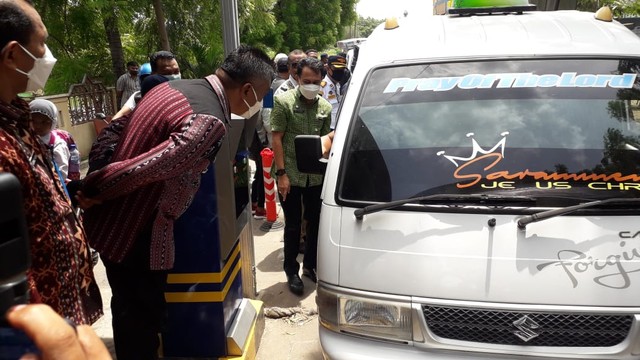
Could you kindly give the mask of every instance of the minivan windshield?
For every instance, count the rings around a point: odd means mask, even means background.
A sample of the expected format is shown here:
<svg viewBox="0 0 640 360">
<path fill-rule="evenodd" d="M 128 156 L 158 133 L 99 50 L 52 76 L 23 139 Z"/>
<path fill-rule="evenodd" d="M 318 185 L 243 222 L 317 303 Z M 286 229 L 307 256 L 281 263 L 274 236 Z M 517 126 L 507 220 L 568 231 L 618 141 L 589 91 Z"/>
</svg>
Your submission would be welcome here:
<svg viewBox="0 0 640 360">
<path fill-rule="evenodd" d="M 350 127 L 340 177 L 338 196 L 341 201 L 383 202 L 434 194 L 483 194 L 528 196 L 558 198 L 558 206 L 565 206 L 561 199 L 577 198 L 595 200 L 616 197 L 640 197 L 640 59 L 545 59 L 541 60 L 510 60 L 399 65 L 374 69 L 365 81 Z"/>
</svg>

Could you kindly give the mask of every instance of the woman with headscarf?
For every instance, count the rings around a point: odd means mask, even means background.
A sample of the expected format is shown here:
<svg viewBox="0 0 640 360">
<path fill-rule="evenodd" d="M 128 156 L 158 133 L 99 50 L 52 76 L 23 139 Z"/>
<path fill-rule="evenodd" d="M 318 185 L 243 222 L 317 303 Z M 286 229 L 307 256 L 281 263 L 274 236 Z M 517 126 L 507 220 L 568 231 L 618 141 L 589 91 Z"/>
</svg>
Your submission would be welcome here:
<svg viewBox="0 0 640 360">
<path fill-rule="evenodd" d="M 58 123 L 58 109 L 51 101 L 43 99 L 34 99 L 29 105 L 32 117 L 32 125 L 34 130 L 48 149 L 52 152 L 53 159 L 59 170 L 64 181 L 68 183 L 68 168 L 70 156 L 70 152 L 66 141 L 56 134 L 55 130 Z"/>
</svg>

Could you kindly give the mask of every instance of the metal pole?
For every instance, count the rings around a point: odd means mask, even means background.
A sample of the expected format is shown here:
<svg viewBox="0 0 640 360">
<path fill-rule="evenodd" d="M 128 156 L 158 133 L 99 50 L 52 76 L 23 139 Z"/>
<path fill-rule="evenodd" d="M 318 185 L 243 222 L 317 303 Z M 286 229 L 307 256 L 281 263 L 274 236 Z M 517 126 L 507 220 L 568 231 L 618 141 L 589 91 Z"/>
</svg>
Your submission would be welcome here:
<svg viewBox="0 0 640 360">
<path fill-rule="evenodd" d="M 220 0 L 221 4 L 223 25 L 223 43 L 225 56 L 240 45 L 238 19 L 237 0 Z"/>
</svg>

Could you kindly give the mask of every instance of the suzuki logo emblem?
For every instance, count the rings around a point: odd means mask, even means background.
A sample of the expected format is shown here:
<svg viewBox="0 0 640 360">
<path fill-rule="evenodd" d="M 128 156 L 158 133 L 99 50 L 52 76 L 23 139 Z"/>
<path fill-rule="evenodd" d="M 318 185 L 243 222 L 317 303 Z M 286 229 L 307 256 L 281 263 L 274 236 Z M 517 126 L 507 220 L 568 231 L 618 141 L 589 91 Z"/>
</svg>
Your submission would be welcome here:
<svg viewBox="0 0 640 360">
<path fill-rule="evenodd" d="M 527 342 L 535 338 L 540 335 L 540 334 L 535 331 L 533 331 L 541 326 L 534 321 L 526 315 L 513 322 L 513 326 L 517 329 L 512 330 L 512 333 L 525 342 Z"/>
</svg>

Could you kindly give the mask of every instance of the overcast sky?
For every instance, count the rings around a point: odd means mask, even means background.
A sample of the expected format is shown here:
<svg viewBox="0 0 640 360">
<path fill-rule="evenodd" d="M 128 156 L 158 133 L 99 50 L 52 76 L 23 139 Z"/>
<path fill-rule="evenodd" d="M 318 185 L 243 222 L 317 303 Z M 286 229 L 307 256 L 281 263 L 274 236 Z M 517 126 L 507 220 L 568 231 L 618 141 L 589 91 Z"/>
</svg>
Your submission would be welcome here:
<svg viewBox="0 0 640 360">
<path fill-rule="evenodd" d="M 359 0 L 356 6 L 356 10 L 358 14 L 364 17 L 371 17 L 377 19 L 383 20 L 388 17 L 401 17 L 406 9 L 409 13 L 416 12 L 423 12 L 432 13 L 433 0 Z"/>
</svg>

